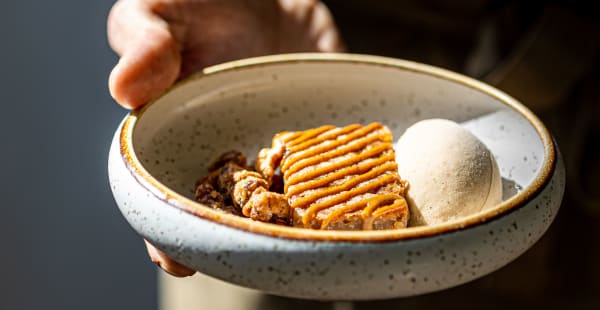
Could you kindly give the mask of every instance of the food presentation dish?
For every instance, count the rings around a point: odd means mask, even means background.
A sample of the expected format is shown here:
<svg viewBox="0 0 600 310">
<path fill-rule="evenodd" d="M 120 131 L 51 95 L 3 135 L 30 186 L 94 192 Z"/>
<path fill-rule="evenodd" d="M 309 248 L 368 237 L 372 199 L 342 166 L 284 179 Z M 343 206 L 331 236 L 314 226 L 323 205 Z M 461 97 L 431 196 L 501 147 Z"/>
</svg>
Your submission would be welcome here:
<svg viewBox="0 0 600 310">
<path fill-rule="evenodd" d="M 115 133 L 109 157 L 109 173 L 112 190 L 121 212 L 138 233 L 178 261 L 205 274 L 233 283 L 283 296 L 324 300 L 356 300 L 389 298 L 421 294 L 456 286 L 494 271 L 518 257 L 542 236 L 558 211 L 564 190 L 564 170 L 558 149 L 542 123 L 520 103 L 492 87 L 460 75 L 427 65 L 382 57 L 342 54 L 288 54 L 247 59 L 211 67 L 175 86 L 160 98 L 126 117 Z M 219 211 L 194 201 L 196 179 L 205 174 L 210 162 L 225 151 L 236 149 L 246 154 L 258 154 L 261 148 L 270 145 L 274 134 L 284 131 L 297 131 L 329 124 L 340 127 L 355 123 L 366 125 L 375 121 L 386 125 L 396 138 L 417 121 L 433 118 L 449 119 L 459 123 L 488 147 L 498 165 L 503 185 L 503 202 L 472 214 L 431 225 L 374 231 L 341 231 L 298 228 L 260 222 Z"/>
</svg>

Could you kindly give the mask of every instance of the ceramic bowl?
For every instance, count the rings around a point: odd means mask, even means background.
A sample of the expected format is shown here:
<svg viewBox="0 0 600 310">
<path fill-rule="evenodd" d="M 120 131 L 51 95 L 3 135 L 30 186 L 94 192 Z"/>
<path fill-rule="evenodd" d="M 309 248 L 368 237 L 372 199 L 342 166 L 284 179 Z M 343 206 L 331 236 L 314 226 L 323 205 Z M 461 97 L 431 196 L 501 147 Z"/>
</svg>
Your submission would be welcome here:
<svg viewBox="0 0 600 310">
<path fill-rule="evenodd" d="M 120 211 L 137 232 L 179 262 L 215 278 L 278 295 L 324 300 L 355 300 L 391 298 L 420 294 L 449 288 L 485 275 L 507 264 L 533 245 L 548 228 L 557 213 L 564 191 L 564 169 L 557 147 L 543 124 L 524 106 L 499 90 L 461 75 L 423 64 L 381 57 L 345 54 L 287 54 L 241 60 L 211 67 L 175 86 L 158 99 L 126 117 L 116 131 L 109 156 L 110 184 Z M 321 231 L 279 226 L 222 213 L 192 201 L 194 183 L 205 171 L 209 163 L 225 150 L 237 149 L 252 157 L 261 148 L 269 145 L 273 135 L 279 131 L 305 129 L 325 124 L 342 125 L 377 121 L 389 126 L 396 139 L 413 123 L 426 118 L 446 118 L 462 123 L 491 149 L 500 168 L 504 183 L 504 201 L 495 207 L 458 220 L 437 225 L 396 230 L 355 232 Z"/>
</svg>

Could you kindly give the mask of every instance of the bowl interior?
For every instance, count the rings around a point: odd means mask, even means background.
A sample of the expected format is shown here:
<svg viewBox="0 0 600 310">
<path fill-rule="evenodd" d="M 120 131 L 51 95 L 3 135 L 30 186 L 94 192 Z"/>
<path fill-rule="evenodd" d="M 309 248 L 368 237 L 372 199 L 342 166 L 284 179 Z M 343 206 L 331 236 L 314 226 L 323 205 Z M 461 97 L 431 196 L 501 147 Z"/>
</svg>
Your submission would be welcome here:
<svg viewBox="0 0 600 310">
<path fill-rule="evenodd" d="M 482 85 L 464 82 L 462 77 L 422 65 L 401 62 L 395 66 L 356 61 L 330 61 L 322 59 L 309 61 L 289 61 L 253 64 L 241 67 L 233 67 L 208 74 L 196 76 L 180 84 L 138 113 L 132 139 L 136 157 L 150 174 L 160 182 L 181 195 L 192 199 L 195 180 L 206 174 L 206 166 L 224 151 L 235 149 L 244 152 L 251 161 L 261 148 L 270 146 L 272 136 L 279 131 L 305 129 L 326 124 L 343 125 L 354 123 L 366 124 L 375 121 L 381 122 L 391 129 L 396 140 L 412 123 L 429 118 L 447 118 L 462 123 L 491 149 L 498 162 L 504 182 L 504 200 L 509 199 L 531 184 L 542 168 L 545 157 L 543 140 L 527 117 L 506 103 L 506 99 Z"/>
</svg>

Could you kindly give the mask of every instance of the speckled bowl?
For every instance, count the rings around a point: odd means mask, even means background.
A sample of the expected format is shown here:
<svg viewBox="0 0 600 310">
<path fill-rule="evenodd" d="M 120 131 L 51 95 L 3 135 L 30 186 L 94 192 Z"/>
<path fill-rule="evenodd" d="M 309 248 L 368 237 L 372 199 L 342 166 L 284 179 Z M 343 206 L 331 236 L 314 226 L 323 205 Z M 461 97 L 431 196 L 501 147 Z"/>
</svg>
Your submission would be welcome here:
<svg viewBox="0 0 600 310">
<path fill-rule="evenodd" d="M 159 99 L 128 115 L 116 131 L 109 157 L 110 183 L 117 203 L 124 216 L 138 233 L 178 261 L 208 275 L 233 283 L 278 295 L 325 300 L 352 300 L 379 299 L 414 295 L 440 290 L 461 284 L 496 270 L 519 256 L 541 237 L 557 214 L 564 188 L 564 169 L 557 147 L 541 122 L 523 105 L 500 91 L 472 79 L 431 66 L 389 58 L 344 54 L 289 54 L 241 60 L 211 67 L 172 88 Z M 253 157 L 261 147 L 270 145 L 271 136 L 279 131 L 304 129 L 325 124 L 342 125 L 378 121 L 388 125 L 397 139 L 410 124 L 433 117 L 451 119 L 462 123 L 485 143 L 495 155 L 504 179 L 504 202 L 494 208 L 455 221 L 433 226 L 384 231 L 355 232 L 317 231 L 261 223 L 216 211 L 192 201 L 194 181 L 203 175 L 208 164 L 223 151 L 236 148 Z"/>
</svg>

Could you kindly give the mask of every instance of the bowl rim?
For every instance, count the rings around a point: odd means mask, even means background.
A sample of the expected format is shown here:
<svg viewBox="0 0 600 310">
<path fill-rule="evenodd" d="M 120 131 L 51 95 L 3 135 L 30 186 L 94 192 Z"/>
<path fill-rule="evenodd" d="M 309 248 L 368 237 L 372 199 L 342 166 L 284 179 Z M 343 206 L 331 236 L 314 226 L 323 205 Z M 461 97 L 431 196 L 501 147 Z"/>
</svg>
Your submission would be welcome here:
<svg viewBox="0 0 600 310">
<path fill-rule="evenodd" d="M 554 173 L 556 162 L 556 146 L 549 132 L 535 114 L 518 101 L 505 93 L 489 85 L 466 76 L 440 68 L 416 62 L 380 56 L 342 53 L 291 53 L 256 57 L 233 61 L 209 67 L 175 84 L 159 97 L 139 109 L 130 112 L 124 119 L 119 134 L 120 153 L 127 169 L 142 187 L 156 197 L 169 205 L 205 220 L 251 233 L 279 238 L 314 241 L 371 242 L 387 242 L 436 236 L 473 228 L 500 218 L 519 209 L 535 198 L 545 187 Z M 194 201 L 176 192 L 160 182 L 147 171 L 137 157 L 133 142 L 133 135 L 137 122 L 149 108 L 172 90 L 190 82 L 209 77 L 222 73 L 264 66 L 276 65 L 285 63 L 357 63 L 405 70 L 428 75 L 462 85 L 481 92 L 498 100 L 525 118 L 536 131 L 544 146 L 544 160 L 540 169 L 530 185 L 524 188 L 521 192 L 493 208 L 451 221 L 429 226 L 410 227 L 405 229 L 372 231 L 326 231 L 291 227 L 261 222 L 238 216 L 224 213 Z"/>
</svg>

